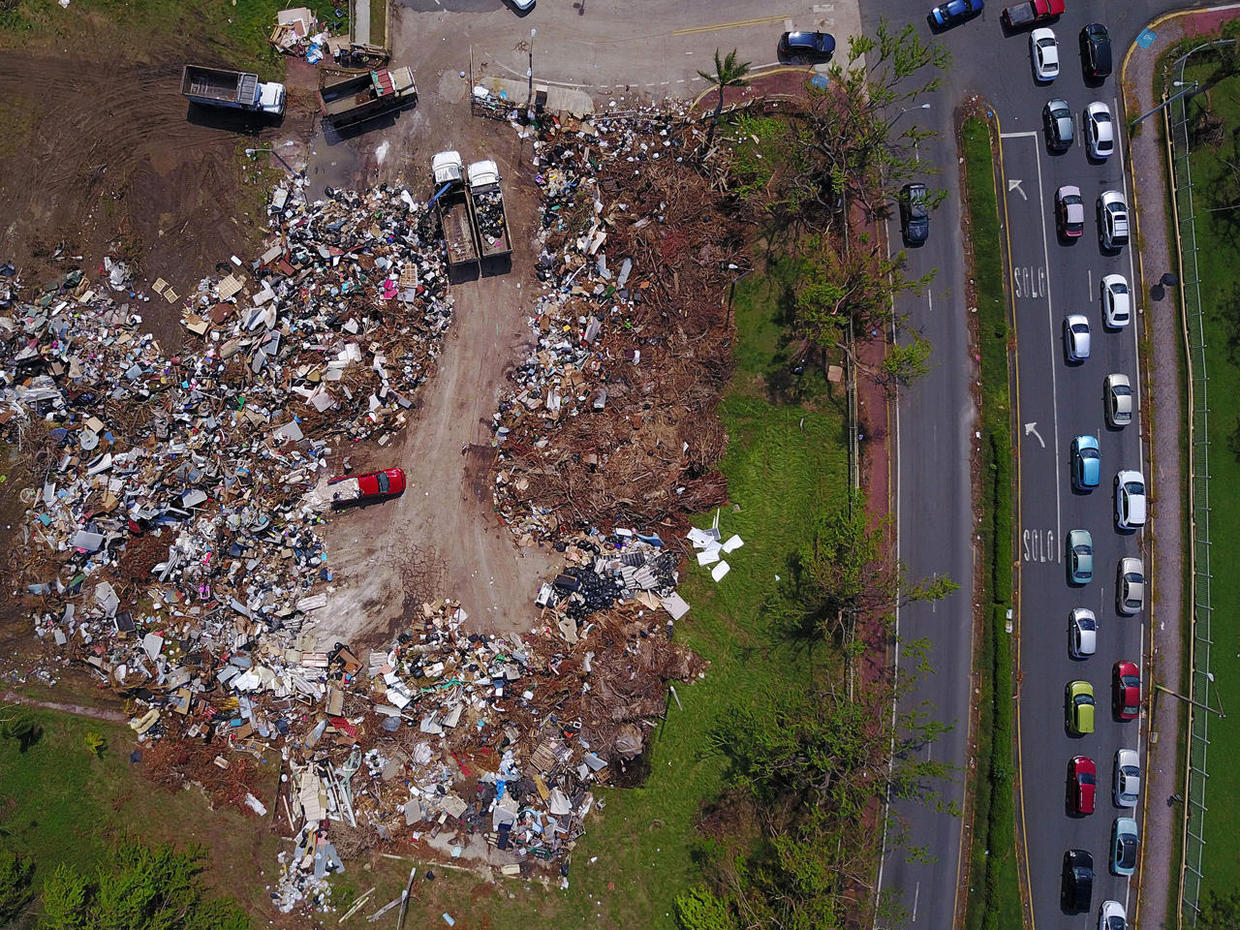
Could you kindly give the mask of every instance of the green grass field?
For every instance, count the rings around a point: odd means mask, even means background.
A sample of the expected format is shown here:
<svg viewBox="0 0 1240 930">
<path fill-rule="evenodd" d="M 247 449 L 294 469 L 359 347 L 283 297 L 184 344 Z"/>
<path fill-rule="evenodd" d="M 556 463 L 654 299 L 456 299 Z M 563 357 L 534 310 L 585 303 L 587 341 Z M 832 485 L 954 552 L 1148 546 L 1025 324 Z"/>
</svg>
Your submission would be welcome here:
<svg viewBox="0 0 1240 930">
<path fill-rule="evenodd" d="M 1240 334 L 1240 311 L 1227 313 L 1240 264 L 1239 210 L 1207 212 L 1216 206 L 1208 193 L 1229 170 L 1225 161 L 1236 161 L 1231 135 L 1240 127 L 1240 76 L 1220 82 L 1208 94 L 1209 109 L 1224 121 L 1221 144 L 1199 146 L 1190 158 L 1197 212 L 1196 226 L 1202 306 L 1206 308 L 1206 329 L 1209 419 L 1210 517 L 1212 591 L 1211 664 L 1215 680 L 1210 701 L 1233 715 L 1240 706 L 1240 617 L 1235 608 L 1240 602 L 1240 494 L 1240 445 L 1235 441 L 1240 427 L 1240 353 L 1234 347 Z M 1206 839 L 1208 846 L 1203 866 L 1205 891 L 1228 892 L 1240 885 L 1240 860 L 1233 854 L 1222 854 L 1240 830 L 1240 771 L 1231 760 L 1240 758 L 1240 728 L 1230 717 L 1225 720 L 1211 719 L 1209 733 Z M 1207 69 L 1188 69 L 1184 80 L 1205 79 Z"/>
<path fill-rule="evenodd" d="M 283 75 L 283 59 L 268 43 L 277 12 L 291 5 L 283 0 L 134 0 L 76 0 L 67 8 L 62 8 L 53 0 L 9 0 L 0 3 L 0 47 L 18 47 L 31 51 L 41 43 L 68 43 L 80 41 L 82 35 L 114 32 L 118 41 L 125 41 L 126 54 L 140 61 L 156 43 L 193 41 L 199 35 L 203 43 L 218 49 L 217 56 L 241 70 L 257 70 L 265 80 Z M 330 0 L 300 0 L 296 5 L 311 8 L 335 34 L 347 29 L 347 19 L 336 19 Z M 99 42 L 91 41 L 89 47 L 102 47 Z"/>
<path fill-rule="evenodd" d="M 147 782 L 129 756 L 136 744 L 130 729 L 53 712 L 30 711 L 43 728 L 43 737 L 23 754 L 16 740 L 0 738 L 0 830 L 12 848 L 30 855 L 37 861 L 36 886 L 61 861 L 90 873 L 116 837 L 129 832 L 152 844 L 164 841 L 205 846 L 211 866 L 204 877 L 211 886 L 251 907 L 266 897 L 262 886 L 274 877 L 278 844 L 268 828 L 234 810 L 209 812 L 203 795 L 197 790 L 168 792 Z M 108 746 L 97 758 L 85 743 L 88 732 L 105 736 Z M 11 704 L 3 712 L 12 714 Z"/>
<path fill-rule="evenodd" d="M 971 896 L 967 911 L 968 929 L 1019 927 L 1022 919 L 1014 833 L 1012 727 L 1012 643 L 1006 631 L 1006 611 L 1012 599 L 1011 547 L 1013 518 L 1007 310 L 990 134 L 985 120 L 971 116 L 962 127 L 980 345 L 982 390 L 982 535 L 985 592 L 989 624 L 984 630 L 978 663 L 982 673 L 977 753 L 983 764 L 974 781 L 974 831 L 970 870 Z"/>
</svg>

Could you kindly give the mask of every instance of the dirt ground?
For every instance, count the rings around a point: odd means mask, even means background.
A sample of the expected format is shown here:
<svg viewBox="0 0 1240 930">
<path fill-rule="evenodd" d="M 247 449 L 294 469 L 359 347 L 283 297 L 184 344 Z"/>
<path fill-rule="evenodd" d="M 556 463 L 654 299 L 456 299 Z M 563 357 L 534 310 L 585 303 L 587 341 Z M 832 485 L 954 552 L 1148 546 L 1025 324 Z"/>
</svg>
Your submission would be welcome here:
<svg viewBox="0 0 1240 930">
<path fill-rule="evenodd" d="M 496 520 L 488 475 L 494 456 L 489 425 L 512 368 L 525 357 L 533 338 L 525 317 L 532 306 L 539 204 L 529 141 L 520 140 L 509 124 L 470 115 L 465 87 L 455 72 L 419 69 L 419 104 L 388 126 L 377 127 L 354 139 L 331 143 L 319 134 L 306 153 L 313 194 L 320 184 L 404 182 L 422 199 L 430 196 L 429 162 L 434 152 L 450 147 L 459 150 L 467 162 L 490 156 L 500 165 L 514 248 L 510 269 L 485 269 L 481 276 L 452 285 L 455 316 L 434 376 L 418 390 L 416 415 L 394 447 L 353 456 L 349 465 L 402 466 L 410 482 L 404 495 L 394 502 L 335 517 L 325 533 L 335 586 L 312 634 L 320 644 L 381 639 L 424 600 L 447 596 L 457 599 L 481 630 L 528 630 L 538 614 L 532 603 L 539 584 L 552 572 L 554 551 L 536 548 L 518 550 L 509 531 Z"/>
<path fill-rule="evenodd" d="M 262 230 L 251 215 L 261 203 L 263 187 L 246 179 L 259 173 L 245 165 L 241 150 L 274 137 L 277 129 L 231 113 L 216 114 L 192 108 L 179 93 L 180 73 L 188 50 L 168 49 L 160 63 L 136 65 L 122 60 L 90 61 L 49 53 L 10 52 L 0 58 L 0 121 L 8 127 L 0 140 L 0 199 L 8 208 L 0 239 L 0 258 L 14 261 L 30 284 L 40 280 L 58 243 L 92 270 L 109 251 L 137 264 L 148 282 L 162 276 L 180 295 L 191 293 L 197 282 L 233 253 L 246 258 Z M 149 324 L 163 338 L 179 334 L 179 312 L 152 299 L 148 309 Z M 295 107 L 286 117 L 280 133 L 306 133 L 311 125 L 305 109 Z"/>
</svg>

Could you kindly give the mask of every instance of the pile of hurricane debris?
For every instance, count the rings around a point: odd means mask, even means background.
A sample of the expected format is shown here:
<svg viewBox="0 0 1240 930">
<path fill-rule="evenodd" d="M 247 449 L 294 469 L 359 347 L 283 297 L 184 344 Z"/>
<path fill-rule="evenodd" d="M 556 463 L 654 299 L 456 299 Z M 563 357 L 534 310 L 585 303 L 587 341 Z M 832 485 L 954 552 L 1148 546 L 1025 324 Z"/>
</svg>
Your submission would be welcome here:
<svg viewBox="0 0 1240 930">
<path fill-rule="evenodd" d="M 398 188 L 344 193 L 310 204 L 279 188 L 270 211 L 273 236 L 259 260 L 202 284 L 182 303 L 186 328 L 205 344 L 170 356 L 140 326 L 146 298 L 129 288 L 123 264 L 106 261 L 98 281 L 76 270 L 28 300 L 16 281 L 0 319 L 0 413 L 8 440 L 20 446 L 38 484 L 20 493 L 28 512 L 14 552 L 40 635 L 52 638 L 113 686 L 124 689 L 150 682 L 175 690 L 192 676 L 184 666 L 174 674 L 165 669 L 165 648 L 209 662 L 259 638 L 277 652 L 289 643 L 308 611 L 322 606 L 326 596 L 312 589 L 332 576 L 317 528 L 325 515 L 302 499 L 348 443 L 369 438 L 384 446 L 404 425 L 413 392 L 432 369 L 452 314 L 437 241 L 428 231 L 426 207 Z"/>
<path fill-rule="evenodd" d="M 643 525 L 683 530 L 686 516 L 723 502 L 727 485 L 715 466 L 727 442 L 714 408 L 731 370 L 730 321 L 724 297 L 744 247 L 739 230 L 707 180 L 681 156 L 684 148 L 671 120 L 652 117 L 639 119 L 600 119 L 545 128 L 535 144 L 535 164 L 544 196 L 539 276 L 546 284 L 530 319 L 538 346 L 513 374 L 514 388 L 492 420 L 499 449 L 494 492 L 497 507 L 522 545 L 559 540 L 581 528 L 621 517 Z"/>
</svg>

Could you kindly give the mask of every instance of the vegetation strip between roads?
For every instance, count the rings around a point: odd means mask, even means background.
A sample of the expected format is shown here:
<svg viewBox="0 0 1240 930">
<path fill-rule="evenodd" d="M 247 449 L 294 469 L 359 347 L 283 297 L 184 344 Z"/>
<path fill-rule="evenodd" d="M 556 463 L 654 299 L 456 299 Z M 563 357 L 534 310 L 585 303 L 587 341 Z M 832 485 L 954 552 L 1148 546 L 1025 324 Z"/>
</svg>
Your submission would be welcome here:
<svg viewBox="0 0 1240 930">
<path fill-rule="evenodd" d="M 976 329 L 981 381 L 981 510 L 983 622 L 979 655 L 980 686 L 974 809 L 975 818 L 969 877 L 969 903 L 965 928 L 972 930 L 1020 926 L 1022 921 L 1016 858 L 1014 797 L 1012 636 L 1006 628 L 1013 591 L 1013 489 L 1007 303 L 1005 298 L 991 126 L 982 116 L 966 117 L 960 130 L 964 159 L 964 184 L 977 317 Z"/>
</svg>

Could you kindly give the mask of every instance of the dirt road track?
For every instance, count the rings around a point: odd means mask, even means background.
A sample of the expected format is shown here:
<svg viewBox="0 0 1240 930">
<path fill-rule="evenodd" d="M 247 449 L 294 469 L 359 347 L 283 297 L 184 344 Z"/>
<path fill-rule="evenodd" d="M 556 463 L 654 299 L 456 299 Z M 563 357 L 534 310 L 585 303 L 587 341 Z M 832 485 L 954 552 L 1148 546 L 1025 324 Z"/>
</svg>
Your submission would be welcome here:
<svg viewBox="0 0 1240 930">
<path fill-rule="evenodd" d="M 0 58 L 0 122 L 8 126 L 0 141 L 0 202 L 6 205 L 0 253 L 24 268 L 64 239 L 71 253 L 82 255 L 88 268 L 95 267 L 110 244 L 127 258 L 138 258 L 150 281 L 161 275 L 183 295 L 191 292 L 199 279 L 232 254 L 246 255 L 263 230 L 262 222 L 239 214 L 239 208 L 256 206 L 260 199 L 257 189 L 246 190 L 238 148 L 275 135 L 274 128 L 227 111 L 216 113 L 189 105 L 179 92 L 183 54 L 150 66 L 114 61 L 92 62 L 54 55 L 9 53 Z M 179 331 L 179 311 L 148 304 L 152 317 L 169 316 L 169 326 L 154 325 L 159 336 Z M 280 133 L 295 131 L 305 116 L 291 110 Z"/>
</svg>

